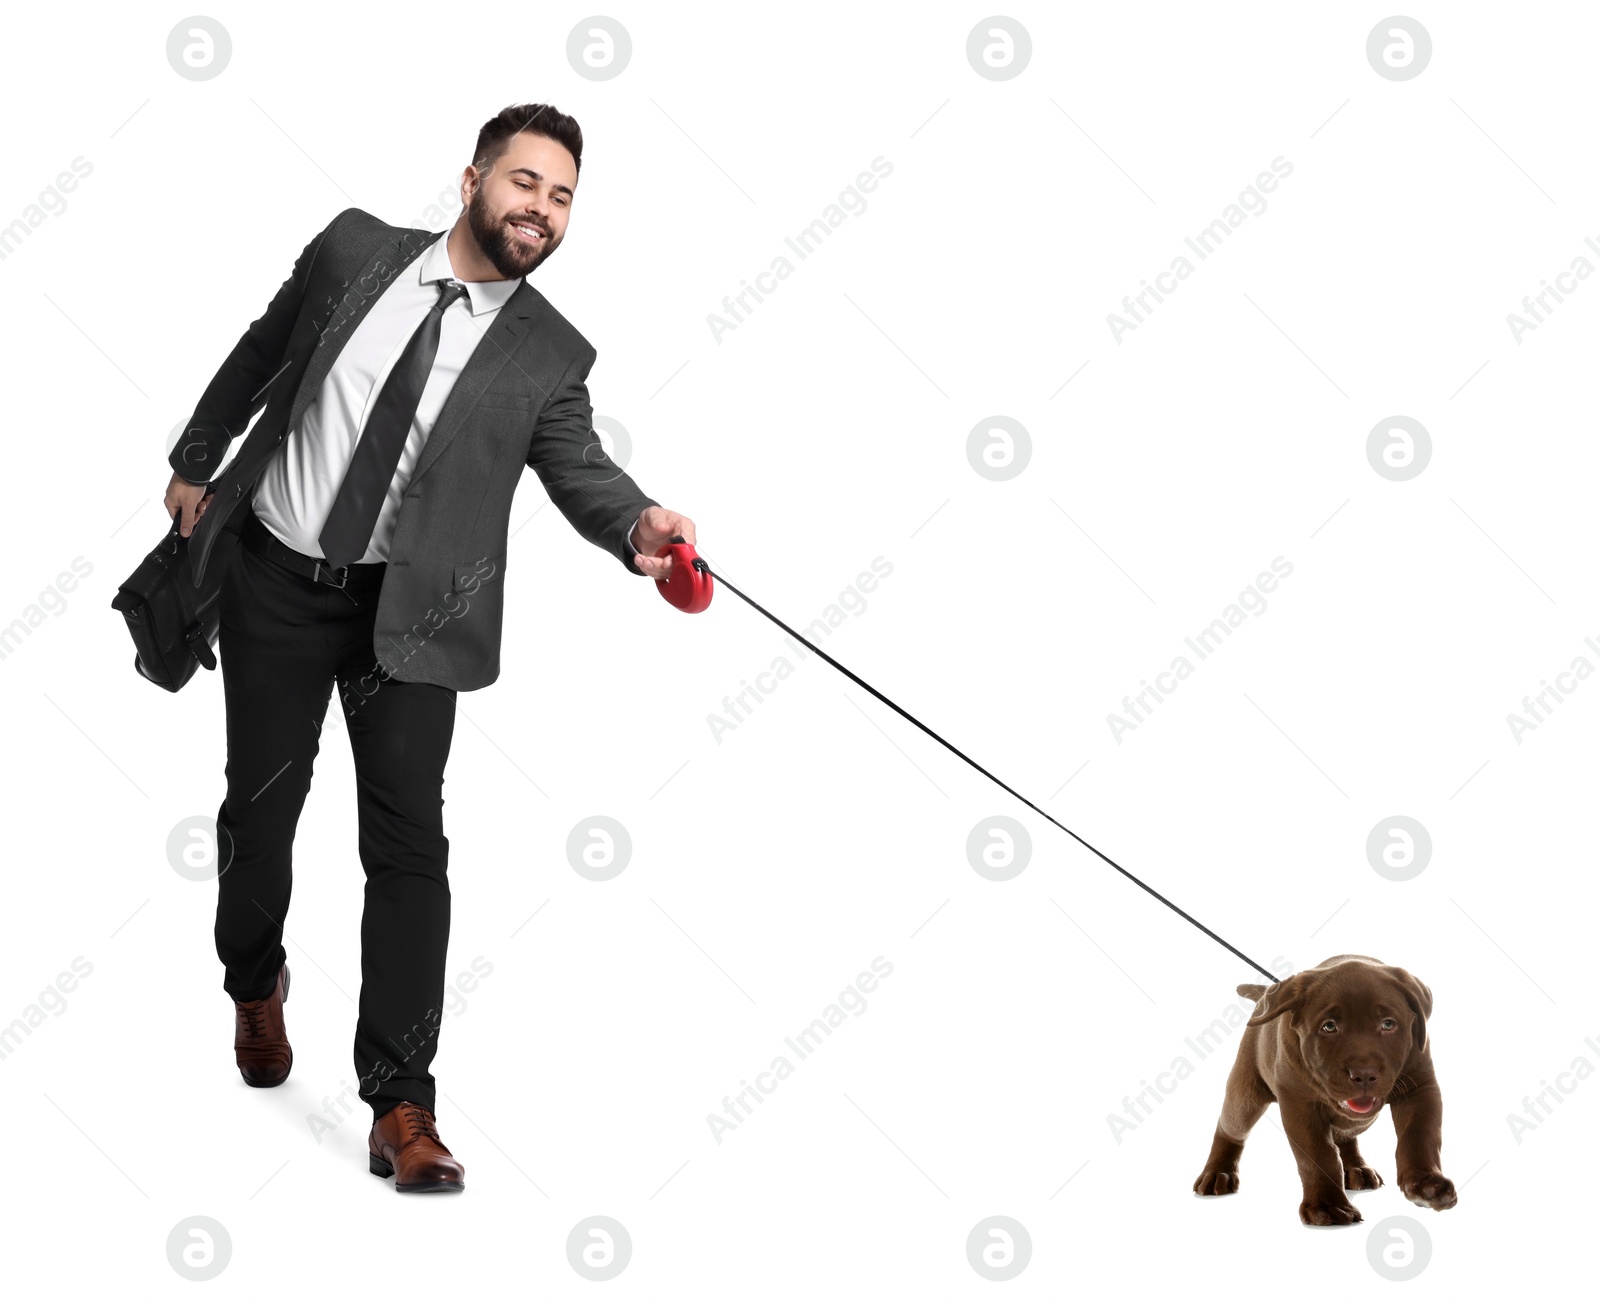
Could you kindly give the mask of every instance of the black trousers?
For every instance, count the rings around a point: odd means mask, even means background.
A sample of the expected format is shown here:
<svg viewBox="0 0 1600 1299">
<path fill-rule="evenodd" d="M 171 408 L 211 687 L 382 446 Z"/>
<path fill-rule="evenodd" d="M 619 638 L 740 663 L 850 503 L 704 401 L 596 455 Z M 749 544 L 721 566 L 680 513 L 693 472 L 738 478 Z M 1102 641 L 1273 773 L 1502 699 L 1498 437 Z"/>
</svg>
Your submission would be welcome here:
<svg viewBox="0 0 1600 1299">
<path fill-rule="evenodd" d="M 292 886 L 292 848 L 333 686 L 337 685 L 352 748 L 358 793 L 358 851 L 366 878 L 361 932 L 361 984 L 354 1050 L 357 1088 L 377 1118 L 403 1099 L 435 1111 L 435 1081 L 430 1071 L 442 1020 L 450 904 L 447 876 L 448 842 L 442 827 L 442 781 L 453 733 L 456 690 L 387 677 L 378 666 L 371 638 L 385 564 L 352 565 L 344 589 L 314 582 L 240 545 L 232 556 L 220 596 L 219 655 L 225 693 L 227 738 L 226 795 L 217 816 L 219 873 L 215 941 L 225 972 L 223 987 L 237 1001 L 269 996 L 286 957 L 283 939 Z M 314 869 L 338 868 L 308 843 Z M 266 530 L 252 512 L 244 519 L 244 530 Z"/>
</svg>

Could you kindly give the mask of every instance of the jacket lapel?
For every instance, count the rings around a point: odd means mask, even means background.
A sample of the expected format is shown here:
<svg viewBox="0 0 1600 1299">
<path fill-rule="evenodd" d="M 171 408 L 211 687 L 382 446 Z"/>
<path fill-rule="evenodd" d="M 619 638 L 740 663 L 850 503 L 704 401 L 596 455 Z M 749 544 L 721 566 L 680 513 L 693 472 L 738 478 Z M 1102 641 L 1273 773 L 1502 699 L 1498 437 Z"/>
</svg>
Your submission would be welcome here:
<svg viewBox="0 0 1600 1299">
<path fill-rule="evenodd" d="M 413 482 L 431 466 L 456 434 L 469 412 L 524 341 L 536 300 L 535 290 L 524 279 L 500 310 L 477 344 L 448 396 L 431 430 L 411 476 Z"/>
<path fill-rule="evenodd" d="M 445 233 L 407 229 L 392 237 L 386 238 L 359 274 L 342 286 L 343 296 L 325 322 L 318 325 L 319 341 L 312 351 L 293 402 L 288 427 L 298 429 L 306 409 L 317 394 L 346 342 L 377 299 L 403 269 L 417 258 L 434 241 Z"/>
</svg>

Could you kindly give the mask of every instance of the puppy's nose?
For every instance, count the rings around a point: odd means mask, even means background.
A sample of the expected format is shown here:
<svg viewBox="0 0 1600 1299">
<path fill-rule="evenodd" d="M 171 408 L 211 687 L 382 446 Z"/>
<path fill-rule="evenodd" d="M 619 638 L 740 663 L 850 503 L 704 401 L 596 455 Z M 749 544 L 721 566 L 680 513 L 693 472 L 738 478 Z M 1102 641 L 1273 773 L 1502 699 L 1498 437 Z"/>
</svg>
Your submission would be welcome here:
<svg viewBox="0 0 1600 1299">
<path fill-rule="evenodd" d="M 1352 1083 L 1361 1088 L 1364 1094 L 1369 1093 L 1375 1088 L 1379 1080 L 1379 1072 L 1374 1066 L 1351 1066 L 1347 1070 Z"/>
</svg>

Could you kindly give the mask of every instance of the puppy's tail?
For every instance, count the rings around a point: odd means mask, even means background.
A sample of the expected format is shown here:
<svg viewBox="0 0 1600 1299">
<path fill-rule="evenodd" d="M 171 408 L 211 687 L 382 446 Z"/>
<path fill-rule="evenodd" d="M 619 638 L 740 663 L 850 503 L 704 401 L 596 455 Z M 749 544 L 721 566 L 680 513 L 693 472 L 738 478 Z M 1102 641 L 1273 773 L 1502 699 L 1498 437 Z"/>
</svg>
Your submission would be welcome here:
<svg viewBox="0 0 1600 1299">
<path fill-rule="evenodd" d="M 1257 1002 L 1264 996 L 1267 990 L 1265 985 L 1255 984 L 1239 984 L 1236 989 L 1237 994 Z"/>
</svg>

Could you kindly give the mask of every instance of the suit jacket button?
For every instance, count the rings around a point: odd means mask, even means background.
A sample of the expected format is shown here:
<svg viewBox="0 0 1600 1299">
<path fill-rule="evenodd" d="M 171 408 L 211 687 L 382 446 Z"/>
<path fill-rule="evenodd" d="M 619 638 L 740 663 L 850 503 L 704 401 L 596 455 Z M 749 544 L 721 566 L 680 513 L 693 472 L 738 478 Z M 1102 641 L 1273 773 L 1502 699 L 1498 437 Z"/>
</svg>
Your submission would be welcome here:
<svg viewBox="0 0 1600 1299">
<path fill-rule="evenodd" d="M 242 495 L 242 484 L 238 484 L 236 487 L 236 496 Z"/>
</svg>

